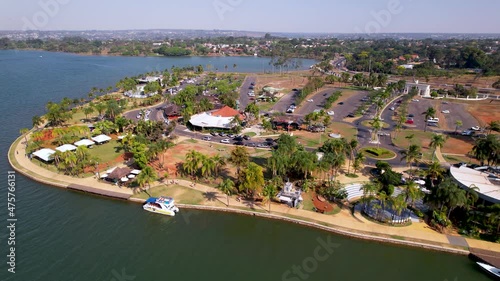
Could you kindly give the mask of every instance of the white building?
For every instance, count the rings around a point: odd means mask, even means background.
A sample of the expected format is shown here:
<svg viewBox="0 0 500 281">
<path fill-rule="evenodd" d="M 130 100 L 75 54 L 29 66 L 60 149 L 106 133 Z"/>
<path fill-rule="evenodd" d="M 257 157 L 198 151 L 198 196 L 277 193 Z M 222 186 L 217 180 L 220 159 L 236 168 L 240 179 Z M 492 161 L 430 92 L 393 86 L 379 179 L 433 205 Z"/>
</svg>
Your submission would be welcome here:
<svg viewBox="0 0 500 281">
<path fill-rule="evenodd" d="M 418 95 L 425 98 L 430 98 L 431 96 L 430 85 L 424 84 L 419 84 L 419 82 L 418 80 L 414 82 L 416 83 L 406 83 L 406 87 L 405 88 L 404 93 L 407 94 L 413 89 L 416 88 L 418 91 Z"/>
<path fill-rule="evenodd" d="M 500 203 L 500 178 L 497 176 L 486 172 L 482 172 L 468 167 L 464 165 L 458 168 L 453 166 L 450 167 L 450 174 L 459 185 L 462 188 L 466 190 L 473 188 L 477 188 L 476 192 L 478 193 L 479 197 L 485 201 L 495 204 Z"/>
</svg>

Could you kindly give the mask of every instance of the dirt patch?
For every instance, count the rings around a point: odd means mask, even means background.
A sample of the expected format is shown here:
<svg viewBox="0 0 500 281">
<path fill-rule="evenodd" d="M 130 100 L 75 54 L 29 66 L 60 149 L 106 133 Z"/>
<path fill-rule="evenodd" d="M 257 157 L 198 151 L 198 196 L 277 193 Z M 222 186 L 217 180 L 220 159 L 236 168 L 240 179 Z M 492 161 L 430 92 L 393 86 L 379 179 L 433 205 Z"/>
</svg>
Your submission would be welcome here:
<svg viewBox="0 0 500 281">
<path fill-rule="evenodd" d="M 470 152 L 471 151 L 474 144 L 472 138 L 468 137 L 456 136 L 450 136 L 444 145 L 442 149 L 443 154 L 444 153 L 459 154 L 464 154 L 464 155 Z"/>
<path fill-rule="evenodd" d="M 294 88 L 302 88 L 307 82 L 307 78 L 300 75 L 300 74 L 295 73 L 289 75 L 283 76 L 275 74 L 263 75 L 258 75 L 256 79 L 256 88 L 261 89 L 266 86 L 269 86 L 275 88 L 283 89 L 282 93 L 283 92 L 288 92 Z"/>
<path fill-rule="evenodd" d="M 480 101 L 468 104 L 467 110 L 479 121 L 481 126 L 485 126 L 492 121 L 500 120 L 500 100 L 488 100 L 484 101 Z"/>
</svg>

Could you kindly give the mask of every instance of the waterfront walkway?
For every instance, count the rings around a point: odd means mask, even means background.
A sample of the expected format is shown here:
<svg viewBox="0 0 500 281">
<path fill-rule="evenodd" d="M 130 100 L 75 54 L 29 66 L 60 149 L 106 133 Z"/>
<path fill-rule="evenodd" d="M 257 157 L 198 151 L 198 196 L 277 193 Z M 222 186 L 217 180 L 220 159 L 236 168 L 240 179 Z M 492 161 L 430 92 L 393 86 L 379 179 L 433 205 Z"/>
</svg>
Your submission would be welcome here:
<svg viewBox="0 0 500 281">
<path fill-rule="evenodd" d="M 450 236 L 436 232 L 424 223 L 414 223 L 410 226 L 400 227 L 393 227 L 380 224 L 369 221 L 357 212 L 352 213 L 350 209 L 345 208 L 335 215 L 327 215 L 301 209 L 291 208 L 283 204 L 271 203 L 271 214 L 290 219 L 298 219 L 315 223 L 319 226 L 327 226 L 345 233 L 351 233 L 369 238 L 374 236 L 396 240 L 401 244 L 411 244 L 415 242 L 440 247 L 444 250 L 455 250 L 464 254 L 468 253 L 468 247 L 473 248 L 500 252 L 500 244 L 466 238 L 466 239 L 450 239 Z M 25 155 L 24 145 L 18 140 L 9 152 L 9 160 L 17 171 L 37 181 L 50 185 L 66 188 L 72 186 L 93 188 L 95 194 L 100 192 L 104 195 L 118 194 L 120 198 L 130 198 L 133 194 L 132 189 L 122 188 L 99 181 L 93 177 L 83 178 L 76 178 L 56 173 L 39 166 L 31 161 Z M 210 193 L 210 197 L 220 201 L 220 206 L 227 204 L 226 195 L 214 188 L 199 183 L 195 184 L 187 180 L 175 179 L 176 184 L 200 191 L 205 194 Z M 231 195 L 227 208 L 235 210 L 246 210 L 264 213 L 269 209 L 267 204 L 260 205 L 250 201 L 240 200 Z M 157 181 L 153 186 L 165 184 Z M 207 201 L 202 205 L 214 205 Z M 368 179 L 358 177 L 357 181 Z M 462 243 L 453 243 L 458 240 Z"/>
</svg>

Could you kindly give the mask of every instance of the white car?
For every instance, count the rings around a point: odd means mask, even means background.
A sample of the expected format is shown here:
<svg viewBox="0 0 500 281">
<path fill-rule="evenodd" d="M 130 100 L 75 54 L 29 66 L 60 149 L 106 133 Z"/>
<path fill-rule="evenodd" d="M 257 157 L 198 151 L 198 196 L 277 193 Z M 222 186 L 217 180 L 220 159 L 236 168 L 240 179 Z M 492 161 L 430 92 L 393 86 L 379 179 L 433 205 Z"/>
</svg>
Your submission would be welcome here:
<svg viewBox="0 0 500 281">
<path fill-rule="evenodd" d="M 435 118 L 430 117 L 432 118 L 430 118 L 426 121 L 429 123 L 438 123 L 439 122 L 439 118 L 435 117 Z"/>
<path fill-rule="evenodd" d="M 229 144 L 230 142 L 230 140 L 228 139 L 223 139 L 219 142 Z"/>
<path fill-rule="evenodd" d="M 416 102 L 420 102 L 419 101 L 418 99 L 412 99 L 412 101 Z"/>
<path fill-rule="evenodd" d="M 393 111 L 395 110 L 395 107 L 391 107 L 390 110 Z"/>
<path fill-rule="evenodd" d="M 326 113 L 330 116 L 333 116 L 334 115 L 334 111 L 329 111 Z"/>
<path fill-rule="evenodd" d="M 248 96 L 253 97 L 255 97 L 255 94 L 253 92 L 250 92 L 249 91 Z"/>
<path fill-rule="evenodd" d="M 480 129 L 480 127 L 479 126 L 475 126 L 470 128 L 472 129 L 470 130 L 479 131 Z"/>
<path fill-rule="evenodd" d="M 309 99 L 306 101 L 310 102 L 314 102 L 313 99 Z"/>
<path fill-rule="evenodd" d="M 448 114 L 451 112 L 448 110 L 443 110 L 442 113 L 444 114 Z"/>
</svg>

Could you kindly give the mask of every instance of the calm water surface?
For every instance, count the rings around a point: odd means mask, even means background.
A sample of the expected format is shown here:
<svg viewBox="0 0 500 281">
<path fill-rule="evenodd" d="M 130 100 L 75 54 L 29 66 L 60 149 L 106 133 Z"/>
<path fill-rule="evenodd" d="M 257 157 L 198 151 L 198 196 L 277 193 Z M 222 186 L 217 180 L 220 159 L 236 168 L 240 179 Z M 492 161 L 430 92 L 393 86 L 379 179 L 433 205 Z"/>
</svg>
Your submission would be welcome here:
<svg viewBox="0 0 500 281">
<path fill-rule="evenodd" d="M 341 281 L 358 280 L 385 281 L 389 280 L 420 281 L 490 280 L 470 260 L 465 257 L 355 240 L 285 223 L 238 215 L 184 210 L 174 219 L 143 212 L 140 205 L 98 197 L 41 185 L 18 175 L 16 196 L 17 200 L 16 274 L 7 273 L 6 184 L 2 185 L 0 200 L 0 219 L 4 225 L 0 234 L 0 280 L 41 280 L 45 281 L 66 280 L 129 280 L 237 280 L 337 280 Z M 6 153 L 11 142 L 18 136 L 20 128 L 31 126 L 31 116 L 42 113 L 47 100 L 58 101 L 65 96 L 72 98 L 83 97 L 94 86 L 102 88 L 113 85 L 122 77 L 177 66 L 211 64 L 220 69 L 237 63 L 237 71 L 258 72 L 269 68 L 267 58 L 147 58 L 91 57 L 57 53 L 0 51 L 0 76 L 1 120 L 0 149 L 2 153 L 0 164 L 5 184 L 9 168 Z M 328 252 L 321 246 L 329 241 L 336 246 Z M 305 68 L 313 61 L 303 61 Z M 313 258 L 318 252 L 322 261 Z"/>
</svg>

